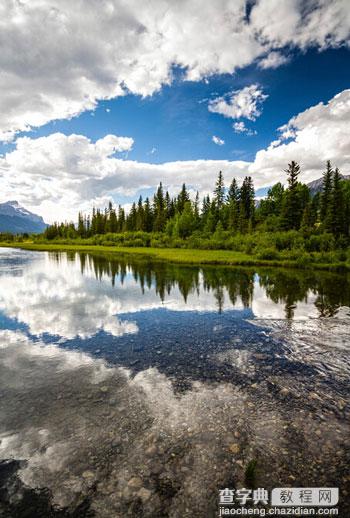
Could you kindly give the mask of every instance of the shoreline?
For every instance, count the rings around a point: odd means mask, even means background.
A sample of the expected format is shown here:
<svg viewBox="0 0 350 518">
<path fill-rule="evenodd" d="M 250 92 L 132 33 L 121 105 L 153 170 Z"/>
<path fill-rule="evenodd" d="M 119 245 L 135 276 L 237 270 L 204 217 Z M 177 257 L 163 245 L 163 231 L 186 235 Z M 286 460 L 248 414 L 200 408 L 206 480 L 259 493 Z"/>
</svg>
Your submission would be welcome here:
<svg viewBox="0 0 350 518">
<path fill-rule="evenodd" d="M 350 271 L 350 264 L 345 262 L 333 263 L 325 263 L 309 262 L 302 266 L 297 261 L 291 260 L 261 260 L 256 257 L 242 252 L 227 250 L 210 250 L 175 248 L 116 247 L 111 246 L 95 245 L 87 245 L 36 243 L 27 242 L 21 243 L 10 243 L 0 242 L 0 248 L 15 248 L 36 251 L 78 252 L 97 253 L 101 253 L 105 255 L 129 255 L 180 264 L 197 265 L 249 266 L 257 266 L 291 268 L 295 269 L 306 270 L 313 269 L 331 271 Z"/>
</svg>

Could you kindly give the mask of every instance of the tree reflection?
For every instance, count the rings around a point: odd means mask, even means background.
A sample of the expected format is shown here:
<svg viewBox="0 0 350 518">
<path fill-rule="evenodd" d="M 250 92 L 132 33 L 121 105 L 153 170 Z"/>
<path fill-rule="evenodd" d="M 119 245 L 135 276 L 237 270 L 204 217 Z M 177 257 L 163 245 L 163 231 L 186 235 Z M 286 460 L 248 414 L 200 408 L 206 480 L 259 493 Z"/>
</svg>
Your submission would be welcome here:
<svg viewBox="0 0 350 518">
<path fill-rule="evenodd" d="M 94 272 L 96 279 L 109 278 L 114 287 L 117 278 L 122 285 L 126 277 L 131 275 L 140 286 L 143 294 L 146 290 L 154 289 L 162 302 L 171 294 L 172 290 L 178 289 L 186 304 L 190 294 L 199 294 L 201 290 L 214 293 L 219 313 L 223 310 L 225 299 L 225 290 L 233 307 L 240 301 L 244 308 L 251 308 L 254 296 L 254 283 L 258 282 L 259 286 L 263 288 L 267 297 L 273 302 L 284 306 L 285 317 L 290 320 L 294 318 L 298 303 L 307 303 L 311 296 L 316 296 L 314 303 L 320 317 L 326 317 L 335 316 L 340 306 L 350 306 L 350 275 L 322 271 L 257 268 L 258 269 L 216 266 L 198 267 L 153 261 L 145 258 L 133 258 L 129 255 L 110 256 L 94 254 L 79 253 L 81 273 L 89 269 Z M 54 253 L 50 256 L 59 263 L 60 254 Z M 70 254 L 67 260 L 74 260 L 75 255 Z"/>
</svg>

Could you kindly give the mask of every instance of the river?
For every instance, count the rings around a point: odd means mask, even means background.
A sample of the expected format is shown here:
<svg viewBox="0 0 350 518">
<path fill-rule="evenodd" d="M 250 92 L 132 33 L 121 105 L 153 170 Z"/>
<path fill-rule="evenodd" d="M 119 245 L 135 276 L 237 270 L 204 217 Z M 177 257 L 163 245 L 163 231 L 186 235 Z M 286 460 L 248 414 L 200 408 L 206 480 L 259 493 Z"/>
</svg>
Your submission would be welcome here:
<svg viewBox="0 0 350 518">
<path fill-rule="evenodd" d="M 350 423 L 349 419 L 350 329 L 350 275 L 327 272 L 260 268 L 192 267 L 123 256 L 38 252 L 1 248 L 0 255 L 0 517 L 175 517 L 217 517 L 219 492 L 222 488 L 340 487 L 340 512 L 350 516 Z"/>
</svg>

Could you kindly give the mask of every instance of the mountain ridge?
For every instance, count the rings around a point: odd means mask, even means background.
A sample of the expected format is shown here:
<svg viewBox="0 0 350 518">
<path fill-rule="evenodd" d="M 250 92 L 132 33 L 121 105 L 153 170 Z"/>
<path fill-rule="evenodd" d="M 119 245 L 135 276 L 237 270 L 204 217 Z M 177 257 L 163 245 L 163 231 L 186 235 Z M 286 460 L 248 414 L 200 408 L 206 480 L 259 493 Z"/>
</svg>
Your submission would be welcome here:
<svg viewBox="0 0 350 518">
<path fill-rule="evenodd" d="M 19 233 L 40 233 L 44 231 L 47 226 L 42 217 L 36 214 L 31 212 L 19 204 L 17 200 L 11 200 L 6 202 L 0 203 L 0 232 Z"/>
</svg>

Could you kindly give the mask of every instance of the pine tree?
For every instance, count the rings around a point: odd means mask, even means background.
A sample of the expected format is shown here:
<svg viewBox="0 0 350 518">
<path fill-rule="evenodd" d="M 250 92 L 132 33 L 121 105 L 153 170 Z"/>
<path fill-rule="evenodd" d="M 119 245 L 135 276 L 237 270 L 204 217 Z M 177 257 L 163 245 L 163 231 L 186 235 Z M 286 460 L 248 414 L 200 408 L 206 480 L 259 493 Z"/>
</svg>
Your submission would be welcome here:
<svg viewBox="0 0 350 518">
<path fill-rule="evenodd" d="M 140 196 L 138 202 L 136 214 L 136 230 L 139 231 L 143 231 L 144 229 L 144 212 L 142 196 Z"/>
<path fill-rule="evenodd" d="M 196 223 L 196 225 L 198 225 L 200 220 L 199 209 L 199 193 L 197 190 L 194 204 L 194 216 Z"/>
<path fill-rule="evenodd" d="M 163 231 L 165 226 L 166 220 L 165 201 L 163 191 L 162 183 L 161 182 L 154 197 L 154 221 L 153 230 L 159 232 Z"/>
<path fill-rule="evenodd" d="M 181 192 L 179 193 L 176 204 L 176 211 L 180 213 L 184 210 L 185 205 L 190 199 L 189 195 L 187 191 L 185 183 L 182 186 Z"/>
<path fill-rule="evenodd" d="M 330 213 L 331 227 L 331 231 L 337 236 L 344 234 L 346 229 L 345 222 L 345 212 L 344 195 L 342 187 L 342 178 L 337 167 L 334 172 L 333 179 L 333 186 L 331 196 Z"/>
<path fill-rule="evenodd" d="M 115 209 L 113 207 L 110 209 L 109 216 L 109 228 L 110 232 L 114 233 L 117 232 L 118 226 L 117 217 Z"/>
<path fill-rule="evenodd" d="M 300 229 L 303 231 L 310 231 L 314 228 L 316 221 L 316 214 L 315 214 L 313 205 L 312 200 L 309 200 L 304 209 L 303 212 L 302 216 Z"/>
<path fill-rule="evenodd" d="M 227 201 L 227 227 L 232 230 L 237 230 L 239 218 L 239 189 L 237 185 L 237 181 L 234 177 L 228 190 Z"/>
<path fill-rule="evenodd" d="M 282 226 L 285 230 L 298 229 L 300 226 L 302 215 L 302 206 L 298 189 L 298 177 L 300 173 L 300 167 L 294 160 L 288 164 L 288 168 L 284 171 L 288 174 L 288 188 L 285 192 L 285 196 L 282 211 Z"/>
<path fill-rule="evenodd" d="M 80 238 L 86 237 L 85 236 L 86 231 L 85 233 L 84 219 L 82 213 L 79 212 L 78 217 L 78 225 L 77 232 Z"/>
<path fill-rule="evenodd" d="M 323 174 L 323 181 L 321 198 L 320 205 L 320 219 L 324 226 L 329 226 L 330 223 L 329 220 L 332 199 L 333 177 L 333 172 L 331 162 L 327 160 L 326 170 Z"/>
<path fill-rule="evenodd" d="M 137 203 L 133 202 L 129 213 L 126 219 L 126 230 L 131 231 L 135 231 L 136 229 L 136 223 L 137 213 L 136 204 Z"/>
<path fill-rule="evenodd" d="M 220 211 L 223 206 L 225 197 L 225 191 L 223 175 L 222 171 L 220 171 L 218 175 L 218 178 L 216 182 L 216 186 L 214 192 L 214 199 L 217 209 Z"/>
<path fill-rule="evenodd" d="M 240 192 L 239 215 L 239 230 L 244 233 L 252 229 L 254 225 L 255 215 L 255 196 L 253 184 L 251 177 L 245 177 Z"/>
<path fill-rule="evenodd" d="M 151 232 L 153 228 L 153 215 L 150 202 L 148 196 L 145 201 L 144 208 L 144 230 L 147 232 Z"/>
<path fill-rule="evenodd" d="M 125 229 L 126 221 L 125 212 L 122 206 L 120 205 L 119 204 L 118 211 L 118 232 L 123 232 Z"/>
</svg>

